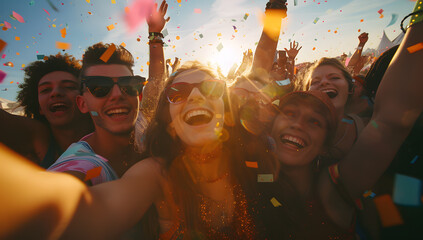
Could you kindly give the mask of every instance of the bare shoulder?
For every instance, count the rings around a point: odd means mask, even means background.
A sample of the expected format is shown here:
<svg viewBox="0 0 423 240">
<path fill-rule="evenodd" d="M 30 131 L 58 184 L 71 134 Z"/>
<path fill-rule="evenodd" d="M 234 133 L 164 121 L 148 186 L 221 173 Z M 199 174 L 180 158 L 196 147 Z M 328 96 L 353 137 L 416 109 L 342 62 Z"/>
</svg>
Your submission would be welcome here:
<svg viewBox="0 0 423 240">
<path fill-rule="evenodd" d="M 152 180 L 156 180 L 159 181 L 163 179 L 164 175 L 164 167 L 163 162 L 165 161 L 161 160 L 163 159 L 150 157 L 140 161 L 134 165 L 129 169 L 127 171 L 123 176 L 122 179 L 132 178 L 135 177 L 137 178 L 141 177 L 145 179 L 148 178 Z"/>
</svg>

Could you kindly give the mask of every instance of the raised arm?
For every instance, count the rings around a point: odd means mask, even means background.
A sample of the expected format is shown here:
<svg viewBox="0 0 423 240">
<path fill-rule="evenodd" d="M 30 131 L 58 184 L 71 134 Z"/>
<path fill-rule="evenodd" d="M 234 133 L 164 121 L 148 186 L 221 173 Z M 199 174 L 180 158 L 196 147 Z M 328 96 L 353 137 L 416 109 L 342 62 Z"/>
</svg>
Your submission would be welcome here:
<svg viewBox="0 0 423 240">
<path fill-rule="evenodd" d="M 251 72 L 259 74 L 263 72 L 270 73 L 277 46 L 281 28 L 281 20 L 286 17 L 286 13 L 287 9 L 285 4 L 287 0 L 269 0 L 266 6 L 265 19 L 262 33 L 255 52 Z"/>
<path fill-rule="evenodd" d="M 352 67 L 354 72 L 354 74 L 358 74 L 363 66 L 364 62 L 363 64 L 362 54 L 364 47 L 368 40 L 368 33 L 364 32 L 365 33 L 360 34 L 358 38 L 359 39 L 359 43 L 355 51 L 348 64 L 348 67 Z"/>
<path fill-rule="evenodd" d="M 155 108 L 159 94 L 161 90 L 164 85 L 165 73 L 165 63 L 163 49 L 163 36 L 161 32 L 168 21 L 171 17 L 165 18 L 168 6 L 166 0 L 164 0 L 157 10 L 157 3 L 151 14 L 147 20 L 149 32 L 149 44 L 150 54 L 149 75 L 148 82 L 145 87 L 143 93 L 143 98 L 141 104 L 142 111 L 145 117 L 150 117 Z"/>
<path fill-rule="evenodd" d="M 406 49 L 423 41 L 423 23 L 418 23 L 409 28 L 401 44 L 389 66 L 382 80 L 376 95 L 373 115 L 369 124 L 365 127 L 351 151 L 349 155 L 341 162 L 339 167 L 342 179 L 346 186 L 352 197 L 359 197 L 363 191 L 371 188 L 387 168 L 406 137 L 423 108 L 423 96 L 421 92 L 423 88 L 422 73 L 420 68 L 415 64 L 423 61 L 423 52 L 422 50 L 411 53 Z"/>
<path fill-rule="evenodd" d="M 291 80 L 294 76 L 295 60 L 295 59 L 298 54 L 298 53 L 302 47 L 303 46 L 299 46 L 299 43 L 294 41 L 292 42 L 294 43 L 290 42 L 290 48 L 289 50 L 285 48 L 285 50 L 288 56 L 288 69 L 289 75 L 291 78 Z"/>
</svg>

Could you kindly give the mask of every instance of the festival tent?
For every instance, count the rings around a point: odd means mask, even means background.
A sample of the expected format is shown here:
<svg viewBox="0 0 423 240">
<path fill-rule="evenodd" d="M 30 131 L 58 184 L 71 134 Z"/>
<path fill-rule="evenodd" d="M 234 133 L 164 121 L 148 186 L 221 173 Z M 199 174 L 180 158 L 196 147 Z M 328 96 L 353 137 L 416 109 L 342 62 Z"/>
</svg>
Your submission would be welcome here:
<svg viewBox="0 0 423 240">
<path fill-rule="evenodd" d="M 383 31 L 383 35 L 380 42 L 378 47 L 377 48 L 377 56 L 380 56 L 382 53 L 391 48 L 394 46 L 395 46 L 395 44 L 389 40 L 389 39 L 386 35 L 385 31 Z"/>
<path fill-rule="evenodd" d="M 395 45 L 393 46 L 399 45 L 402 41 L 404 37 L 405 33 L 403 32 L 402 32 L 391 42 Z"/>
<path fill-rule="evenodd" d="M 23 116 L 24 115 L 24 111 L 23 107 L 20 106 L 19 103 L 8 100 L 0 97 L 0 108 L 10 113 L 15 115 L 19 115 Z"/>
</svg>

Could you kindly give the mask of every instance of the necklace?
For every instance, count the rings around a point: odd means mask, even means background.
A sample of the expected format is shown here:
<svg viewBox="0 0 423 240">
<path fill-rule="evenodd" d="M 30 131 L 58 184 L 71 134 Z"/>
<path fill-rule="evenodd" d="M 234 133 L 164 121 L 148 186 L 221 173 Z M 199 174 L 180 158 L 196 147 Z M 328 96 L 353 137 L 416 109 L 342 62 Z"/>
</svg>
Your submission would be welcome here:
<svg viewBox="0 0 423 240">
<path fill-rule="evenodd" d="M 216 147 L 213 151 L 205 153 L 193 151 L 187 151 L 186 153 L 192 161 L 193 161 L 200 164 L 209 163 L 213 161 L 214 159 L 219 158 L 222 154 L 222 148 L 220 147 Z"/>
</svg>

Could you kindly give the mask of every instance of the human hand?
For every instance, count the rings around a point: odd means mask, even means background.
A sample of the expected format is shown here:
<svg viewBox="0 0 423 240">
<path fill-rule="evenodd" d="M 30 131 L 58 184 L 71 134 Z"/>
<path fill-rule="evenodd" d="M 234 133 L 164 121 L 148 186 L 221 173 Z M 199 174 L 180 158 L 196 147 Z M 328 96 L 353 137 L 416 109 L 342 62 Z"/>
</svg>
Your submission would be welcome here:
<svg viewBox="0 0 423 240">
<path fill-rule="evenodd" d="M 299 51 L 302 47 L 301 45 L 298 49 L 299 43 L 294 41 L 290 43 L 290 49 L 284 48 L 290 60 L 291 59 L 295 59 L 295 58 L 297 55 Z"/>
<path fill-rule="evenodd" d="M 364 45 L 368 40 L 368 33 L 364 32 L 363 33 L 359 35 L 358 40 L 359 38 L 359 44 L 360 44 Z"/>
<path fill-rule="evenodd" d="M 269 1 L 266 5 L 266 11 L 270 9 L 275 10 L 281 10 L 282 13 L 281 16 L 283 18 L 287 17 L 286 11 L 287 12 L 286 0 L 269 0 Z"/>
<path fill-rule="evenodd" d="M 150 16 L 147 17 L 147 23 L 149 28 L 149 32 L 161 32 L 163 29 L 165 25 L 170 19 L 170 17 L 169 17 L 165 19 L 165 16 L 167 11 L 168 5 L 166 1 L 167 0 L 163 0 L 161 4 L 159 9 L 157 11 L 157 3 L 155 3 L 155 6 Z"/>
</svg>

